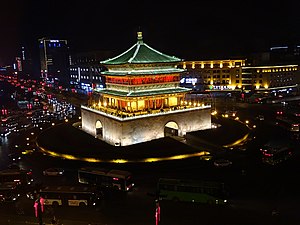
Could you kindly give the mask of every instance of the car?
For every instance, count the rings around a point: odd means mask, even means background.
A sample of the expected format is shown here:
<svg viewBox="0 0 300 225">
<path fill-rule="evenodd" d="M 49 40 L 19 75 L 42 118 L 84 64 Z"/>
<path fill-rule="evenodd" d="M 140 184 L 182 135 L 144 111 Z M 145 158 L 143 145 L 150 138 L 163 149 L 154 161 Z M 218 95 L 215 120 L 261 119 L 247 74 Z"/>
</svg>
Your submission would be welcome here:
<svg viewBox="0 0 300 225">
<path fill-rule="evenodd" d="M 220 167 L 226 167 L 232 165 L 232 162 L 230 160 L 226 159 L 216 159 L 213 164 L 215 165 L 213 166 Z"/>
<path fill-rule="evenodd" d="M 8 154 L 8 156 L 11 160 L 15 162 L 21 160 L 22 158 L 22 153 L 15 152 L 13 153 Z"/>
<path fill-rule="evenodd" d="M 64 169 L 62 168 L 48 168 L 43 171 L 43 175 L 48 176 L 62 176 L 64 173 Z"/>
</svg>

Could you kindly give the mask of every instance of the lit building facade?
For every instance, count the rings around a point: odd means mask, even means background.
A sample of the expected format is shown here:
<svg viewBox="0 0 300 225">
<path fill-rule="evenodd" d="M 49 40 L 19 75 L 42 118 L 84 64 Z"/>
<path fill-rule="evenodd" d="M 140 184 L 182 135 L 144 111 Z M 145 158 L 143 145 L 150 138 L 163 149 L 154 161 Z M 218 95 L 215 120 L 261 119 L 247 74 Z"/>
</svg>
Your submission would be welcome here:
<svg viewBox="0 0 300 225">
<path fill-rule="evenodd" d="M 181 67 L 187 70 L 188 73 L 184 74 L 181 80 L 182 85 L 186 85 L 188 78 L 188 83 L 193 82 L 193 85 L 198 86 L 202 86 L 202 90 L 230 90 L 241 89 L 245 80 L 242 76 L 242 67 L 245 66 L 245 60 L 240 59 L 238 60 L 217 60 L 195 61 L 185 61 L 181 63 Z"/>
<path fill-rule="evenodd" d="M 42 38 L 38 40 L 39 42 L 40 58 L 41 74 L 41 78 L 46 81 L 51 82 L 57 82 L 63 85 L 68 86 L 70 82 L 69 67 L 70 63 L 69 50 L 67 40 L 57 40 L 45 38 Z"/>
<path fill-rule="evenodd" d="M 300 81 L 299 66 L 297 65 L 278 65 L 256 66 L 246 66 L 246 60 L 209 60 L 205 61 L 186 61 L 181 63 L 181 66 L 188 71 L 181 79 L 183 86 L 185 85 L 183 82 L 188 80 L 188 84 L 192 82 L 194 86 L 202 86 L 202 90 L 217 91 L 259 91 L 263 90 L 268 91 L 290 87 L 297 87 Z M 190 73 L 192 76 L 188 77 Z"/>
<path fill-rule="evenodd" d="M 270 92 L 284 89 L 288 88 L 290 90 L 298 89 L 298 86 L 300 81 L 299 66 L 297 65 L 279 65 L 277 66 L 261 66 L 243 67 L 242 76 L 248 76 L 250 81 L 252 82 L 247 85 L 251 85 L 252 90 L 259 91 L 263 91 Z"/>
<path fill-rule="evenodd" d="M 105 80 L 103 75 L 101 75 L 101 71 L 104 71 L 105 69 L 103 65 L 99 64 L 99 62 L 113 55 L 113 51 L 92 51 L 90 52 L 84 52 L 80 53 L 72 54 L 71 60 L 70 71 L 70 86 L 76 90 L 77 92 L 88 93 L 92 92 L 94 88 L 95 89 L 104 88 L 105 86 Z"/>
<path fill-rule="evenodd" d="M 138 38 L 137 43 L 123 53 L 113 58 L 100 62 L 108 69 L 102 72 L 106 80 L 106 87 L 101 89 L 94 89 L 94 94 L 86 106 L 81 106 L 82 126 L 82 130 L 112 145 L 125 146 L 135 144 L 169 136 L 184 136 L 188 132 L 211 128 L 211 106 L 194 99 L 188 102 L 185 97 L 192 89 L 180 87 L 180 76 L 185 70 L 177 66 L 183 61 L 176 57 L 164 54 L 152 48 L 143 42 L 142 33 L 138 31 Z"/>
</svg>

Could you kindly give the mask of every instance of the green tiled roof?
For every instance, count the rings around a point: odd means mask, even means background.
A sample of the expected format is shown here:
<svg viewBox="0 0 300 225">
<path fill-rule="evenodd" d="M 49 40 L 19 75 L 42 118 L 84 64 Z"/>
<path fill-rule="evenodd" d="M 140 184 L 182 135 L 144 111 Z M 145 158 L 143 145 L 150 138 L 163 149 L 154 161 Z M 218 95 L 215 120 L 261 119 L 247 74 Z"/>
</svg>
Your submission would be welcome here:
<svg viewBox="0 0 300 225">
<path fill-rule="evenodd" d="M 101 72 L 101 74 L 106 75 L 116 75 L 120 76 L 131 75 L 139 75 L 156 74 L 161 74 L 176 73 L 180 73 L 185 71 L 184 69 L 174 68 L 170 68 L 166 69 L 161 69 L 143 70 L 131 70 L 125 71 L 127 70 L 119 71 L 105 71 Z"/>
<path fill-rule="evenodd" d="M 131 64 L 158 63 L 173 63 L 182 61 L 183 60 L 174 56 L 170 56 L 162 53 L 154 49 L 143 42 L 142 36 L 141 32 L 138 32 L 138 39 L 137 43 L 133 45 L 133 46 L 123 53 L 111 59 L 106 60 L 99 63 L 110 65 Z"/>
<path fill-rule="evenodd" d="M 111 95 L 125 97 L 136 97 L 147 96 L 151 96 L 165 94 L 182 93 L 191 91 L 192 90 L 188 88 L 179 87 L 175 88 L 166 89 L 154 90 L 150 90 L 138 92 L 133 92 L 129 93 L 127 92 L 119 91 L 108 89 L 95 90 L 95 92 L 99 92 L 98 93 Z"/>
</svg>

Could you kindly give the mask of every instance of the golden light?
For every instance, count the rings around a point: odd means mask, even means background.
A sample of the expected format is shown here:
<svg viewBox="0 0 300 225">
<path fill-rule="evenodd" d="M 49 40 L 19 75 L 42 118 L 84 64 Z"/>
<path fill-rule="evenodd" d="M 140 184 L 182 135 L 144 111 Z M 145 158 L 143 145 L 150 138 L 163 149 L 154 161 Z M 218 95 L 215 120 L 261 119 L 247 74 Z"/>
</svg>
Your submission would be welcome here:
<svg viewBox="0 0 300 225">
<path fill-rule="evenodd" d="M 84 161 L 96 163 L 94 162 L 101 162 L 101 160 L 100 159 L 90 158 L 83 158 Z"/>
<path fill-rule="evenodd" d="M 256 128 L 256 125 L 253 125 L 253 128 Z"/>
<path fill-rule="evenodd" d="M 27 136 L 26 140 L 30 140 L 29 139 Z"/>
<path fill-rule="evenodd" d="M 56 123 L 52 123 L 52 126 L 56 125 L 54 124 Z"/>
<path fill-rule="evenodd" d="M 34 135 L 34 132 L 31 132 L 31 135 Z"/>
<path fill-rule="evenodd" d="M 265 89 L 268 89 L 268 85 L 266 83 L 264 86 Z"/>
<path fill-rule="evenodd" d="M 68 122 L 68 119 L 65 119 L 65 122 Z"/>
<path fill-rule="evenodd" d="M 114 159 L 112 160 L 111 161 L 111 162 L 116 163 L 127 163 L 128 161 L 124 159 Z"/>
<path fill-rule="evenodd" d="M 78 119 L 81 120 L 81 116 L 79 116 Z"/>
<path fill-rule="evenodd" d="M 236 117 L 235 120 L 239 120 L 239 117 Z"/>
<path fill-rule="evenodd" d="M 249 136 L 249 134 L 248 132 L 245 136 L 240 139 L 235 141 L 235 142 L 228 145 L 223 145 L 223 147 L 228 148 L 228 147 L 232 147 L 238 145 L 243 142 L 246 141 Z"/>
<path fill-rule="evenodd" d="M 66 159 L 71 160 L 78 160 L 78 158 L 72 155 L 64 154 L 61 155 L 61 156 Z"/>
<path fill-rule="evenodd" d="M 247 120 L 244 122 L 247 124 L 249 124 L 249 121 Z"/>
</svg>

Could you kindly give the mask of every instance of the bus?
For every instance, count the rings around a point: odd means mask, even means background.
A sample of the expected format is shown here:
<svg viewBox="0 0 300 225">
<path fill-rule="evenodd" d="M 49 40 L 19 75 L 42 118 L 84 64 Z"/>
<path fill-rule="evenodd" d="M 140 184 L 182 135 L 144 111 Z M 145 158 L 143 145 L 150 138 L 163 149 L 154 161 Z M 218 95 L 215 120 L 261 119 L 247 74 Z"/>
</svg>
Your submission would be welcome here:
<svg viewBox="0 0 300 225">
<path fill-rule="evenodd" d="M 6 169 L 0 171 L 0 183 L 13 182 L 20 186 L 26 186 L 32 184 L 33 181 L 32 172 L 27 170 L 19 169 Z"/>
<path fill-rule="evenodd" d="M 92 167 L 83 167 L 78 170 L 78 177 L 79 183 L 93 185 L 97 186 L 101 188 L 106 188 L 116 190 L 125 191 L 131 191 L 134 185 L 132 178 L 132 173 L 128 171 L 111 169 L 100 168 Z"/>
<path fill-rule="evenodd" d="M 276 125 L 277 125 L 288 131 L 293 132 L 299 132 L 300 128 L 299 130 L 299 123 L 290 118 L 281 116 L 277 116 L 276 119 Z"/>
<path fill-rule="evenodd" d="M 271 141 L 264 145 L 260 150 L 262 153 L 262 161 L 267 164 L 271 165 L 275 165 L 280 163 L 289 159 L 293 156 L 293 149 L 287 144 L 280 141 L 274 141 Z"/>
<path fill-rule="evenodd" d="M 157 188 L 157 192 L 160 200 L 167 200 L 187 202 L 203 203 L 207 204 L 224 205 L 228 203 L 227 197 L 228 195 L 227 190 L 226 192 L 224 183 L 220 182 L 205 181 L 191 180 L 178 179 L 160 178 L 158 182 Z"/>
<path fill-rule="evenodd" d="M 41 189 L 40 189 L 39 193 L 42 198 L 44 198 L 44 202 L 45 206 L 51 206 L 55 207 L 60 206 L 80 206 L 78 207 L 94 206 L 98 205 L 98 204 L 102 198 L 102 196 L 98 193 L 96 191 L 94 187 L 83 185 L 79 185 L 77 186 L 47 186 Z"/>
</svg>

